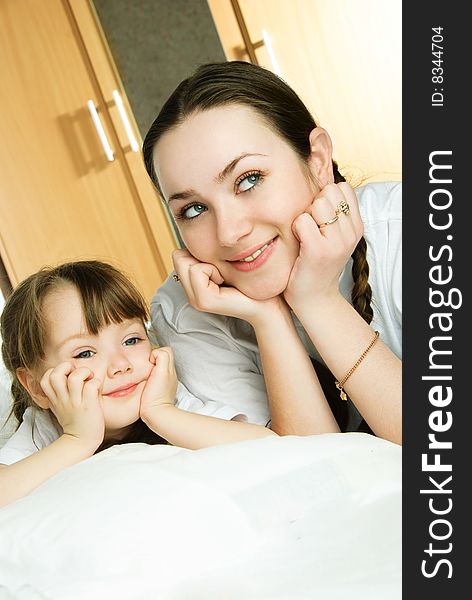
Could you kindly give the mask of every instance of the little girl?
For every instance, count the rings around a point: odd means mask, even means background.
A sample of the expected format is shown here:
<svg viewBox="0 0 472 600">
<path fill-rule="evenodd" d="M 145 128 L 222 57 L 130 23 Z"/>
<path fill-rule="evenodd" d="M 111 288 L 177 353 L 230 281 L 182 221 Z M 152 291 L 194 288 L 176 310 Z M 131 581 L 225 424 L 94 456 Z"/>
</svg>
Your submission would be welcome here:
<svg viewBox="0 0 472 600">
<path fill-rule="evenodd" d="M 152 349 L 145 326 L 148 319 L 146 303 L 132 283 L 111 265 L 95 261 L 79 261 L 39 271 L 22 282 L 7 300 L 1 318 L 2 357 L 12 376 L 13 412 L 21 425 L 0 451 L 0 506 L 21 498 L 59 471 L 91 456 L 96 452 L 117 443 L 135 442 L 166 443 L 192 449 L 275 434 L 269 428 L 249 423 L 244 415 L 235 410 L 232 415 L 221 418 L 192 413 L 175 406 L 177 383 L 171 348 Z M 253 326 L 260 341 L 262 359 L 273 402 L 284 402 L 288 413 L 291 409 L 290 397 L 296 396 L 295 406 L 310 402 L 319 416 L 319 433 L 339 431 L 304 349 L 297 336 L 287 308 L 281 298 L 264 302 L 249 301 L 245 306 L 235 304 L 235 316 L 244 317 Z"/>
</svg>

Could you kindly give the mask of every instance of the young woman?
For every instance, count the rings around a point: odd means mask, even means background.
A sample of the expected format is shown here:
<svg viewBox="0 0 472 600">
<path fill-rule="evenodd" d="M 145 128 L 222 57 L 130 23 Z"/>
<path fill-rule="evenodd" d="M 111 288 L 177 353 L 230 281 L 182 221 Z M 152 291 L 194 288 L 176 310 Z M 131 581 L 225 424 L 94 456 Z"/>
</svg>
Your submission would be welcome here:
<svg viewBox="0 0 472 600">
<path fill-rule="evenodd" d="M 143 298 L 130 281 L 112 266 L 96 261 L 80 261 L 42 270 L 23 281 L 8 299 L 1 316 L 2 354 L 4 362 L 12 376 L 13 411 L 21 425 L 0 451 L 0 506 L 23 496 L 60 470 L 78 462 L 113 444 L 129 442 L 169 443 L 189 449 L 271 435 L 270 429 L 248 422 L 241 410 L 222 405 L 214 413 L 221 418 L 189 412 L 188 408 L 199 402 L 180 385 L 178 406 L 174 406 L 178 386 L 171 348 L 152 349 L 145 326 L 149 314 Z M 339 431 L 293 326 L 287 308 L 281 301 L 270 301 L 241 311 L 262 337 L 262 353 L 272 385 L 280 385 L 279 377 L 286 362 L 269 337 L 280 334 L 287 342 L 287 348 L 296 363 L 289 377 L 284 379 L 286 394 L 308 395 L 319 420 L 319 433 Z"/>
<path fill-rule="evenodd" d="M 401 443 L 401 184 L 393 182 L 369 184 L 355 191 L 343 179 L 332 157 L 332 146 L 328 133 L 317 125 L 294 91 L 270 71 L 241 61 L 204 65 L 175 89 L 152 125 L 143 144 L 146 169 L 168 205 L 187 249 L 174 252 L 175 272 L 156 293 L 150 309 L 159 342 L 173 345 L 180 380 L 208 406 L 217 401 L 240 407 L 252 422 L 265 424 L 271 414 L 272 428 L 280 434 L 313 432 L 318 425 L 311 406 L 301 397 L 283 401 L 283 390 L 266 389 L 257 339 L 249 323 L 234 318 L 230 305 L 236 300 L 263 302 L 281 295 L 290 306 L 297 330 L 311 358 L 323 361 L 334 376 L 331 386 L 336 395 L 336 414 L 348 396 L 374 434 Z M 347 428 L 351 430 L 360 426 L 353 409 Z M 283 353 L 284 338 L 277 341 Z"/>
</svg>

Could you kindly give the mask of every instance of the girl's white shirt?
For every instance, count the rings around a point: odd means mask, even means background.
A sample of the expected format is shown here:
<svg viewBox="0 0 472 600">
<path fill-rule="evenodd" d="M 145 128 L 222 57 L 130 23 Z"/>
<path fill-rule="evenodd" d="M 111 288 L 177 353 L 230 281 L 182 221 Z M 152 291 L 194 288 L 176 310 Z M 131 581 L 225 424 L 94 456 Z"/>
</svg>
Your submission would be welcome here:
<svg viewBox="0 0 472 600">
<path fill-rule="evenodd" d="M 243 320 L 198 311 L 190 306 L 182 286 L 174 281 L 171 274 L 157 291 L 151 303 L 151 319 L 156 342 L 162 346 L 169 346 L 173 349 L 178 376 L 188 392 L 197 400 L 189 404 L 189 398 L 177 397 L 177 403 L 185 402 L 187 410 L 225 417 L 222 408 L 241 413 L 251 422 L 265 425 L 270 419 L 260 357 L 253 328 Z M 381 338 L 397 356 L 401 358 L 402 310 L 402 182 L 376 182 L 355 189 L 364 223 L 364 234 L 367 244 L 367 258 L 370 269 L 369 280 L 373 293 L 372 303 L 374 316 L 371 326 L 380 332 Z M 349 302 L 353 281 L 351 271 L 352 263 L 351 258 L 340 277 L 340 291 Z M 295 315 L 293 321 L 310 356 L 322 360 Z M 284 347 L 283 340 L 280 340 L 280 352 Z"/>
<path fill-rule="evenodd" d="M 19 427 L 0 450 L 0 464 L 10 465 L 24 458 L 45 447 L 60 437 L 62 431 L 56 420 L 52 418 L 50 412 L 38 408 L 28 407 L 23 415 L 23 419 Z"/>
</svg>

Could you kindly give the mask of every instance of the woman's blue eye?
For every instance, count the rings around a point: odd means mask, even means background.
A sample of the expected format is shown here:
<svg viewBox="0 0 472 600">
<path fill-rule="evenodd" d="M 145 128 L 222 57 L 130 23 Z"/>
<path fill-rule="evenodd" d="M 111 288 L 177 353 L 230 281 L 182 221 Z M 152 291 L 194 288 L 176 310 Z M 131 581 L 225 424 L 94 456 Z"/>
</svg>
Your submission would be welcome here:
<svg viewBox="0 0 472 600">
<path fill-rule="evenodd" d="M 258 172 L 254 172 L 249 174 L 245 176 L 237 182 L 237 188 L 238 192 L 245 192 L 250 190 L 256 186 L 260 181 L 262 177 L 262 174 Z"/>
<path fill-rule="evenodd" d="M 185 219 L 189 219 L 189 220 L 199 216 L 201 214 L 207 210 L 205 206 L 201 204 L 194 204 L 192 205 L 187 207 L 182 210 L 180 214 L 180 217 Z"/>
<path fill-rule="evenodd" d="M 72 358 L 79 359 L 87 359 L 92 357 L 93 356 L 93 352 L 90 350 L 84 350 L 86 351 L 82 351 Z"/>
<path fill-rule="evenodd" d="M 141 341 L 141 338 L 137 337 L 133 337 L 131 338 L 127 338 L 129 339 L 125 340 L 124 345 L 127 346 L 135 345 Z"/>
</svg>

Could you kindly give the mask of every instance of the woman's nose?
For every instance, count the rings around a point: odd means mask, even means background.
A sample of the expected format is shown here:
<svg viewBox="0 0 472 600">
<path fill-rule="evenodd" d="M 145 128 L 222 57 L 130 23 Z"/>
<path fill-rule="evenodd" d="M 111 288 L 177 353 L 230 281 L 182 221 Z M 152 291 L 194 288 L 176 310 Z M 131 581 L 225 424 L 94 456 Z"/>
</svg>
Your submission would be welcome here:
<svg viewBox="0 0 472 600">
<path fill-rule="evenodd" d="M 221 246 L 230 247 L 235 246 L 238 242 L 252 231 L 253 226 L 250 218 L 245 212 L 232 210 L 217 215 L 217 237 Z"/>
</svg>

